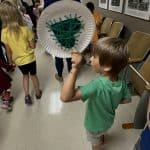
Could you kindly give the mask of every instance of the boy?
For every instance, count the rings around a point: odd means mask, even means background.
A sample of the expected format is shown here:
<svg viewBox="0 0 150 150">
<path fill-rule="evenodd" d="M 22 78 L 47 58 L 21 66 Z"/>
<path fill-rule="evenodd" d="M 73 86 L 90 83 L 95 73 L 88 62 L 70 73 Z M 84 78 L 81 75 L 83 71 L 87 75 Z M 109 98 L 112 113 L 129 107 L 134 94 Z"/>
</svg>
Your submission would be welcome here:
<svg viewBox="0 0 150 150">
<path fill-rule="evenodd" d="M 93 53 L 90 59 L 92 68 L 98 73 L 103 73 L 101 76 L 90 82 L 88 84 L 77 89 L 75 89 L 75 85 L 77 77 L 78 72 L 82 63 L 82 56 L 78 52 L 72 53 L 72 68 L 62 88 L 61 95 L 61 100 L 65 102 L 69 102 L 78 100 L 82 99 L 83 102 L 87 101 L 87 108 L 85 116 L 85 120 L 84 124 L 87 131 L 87 136 L 92 145 L 92 150 L 100 150 L 104 133 L 111 127 L 114 121 L 115 115 L 115 110 L 120 103 L 126 103 L 130 102 L 131 94 L 130 94 L 126 84 L 124 81 L 118 79 L 118 75 L 121 70 L 127 65 L 128 61 L 128 52 L 124 43 L 122 40 L 115 38 L 111 38 L 107 37 L 99 40 L 93 46 Z"/>
</svg>

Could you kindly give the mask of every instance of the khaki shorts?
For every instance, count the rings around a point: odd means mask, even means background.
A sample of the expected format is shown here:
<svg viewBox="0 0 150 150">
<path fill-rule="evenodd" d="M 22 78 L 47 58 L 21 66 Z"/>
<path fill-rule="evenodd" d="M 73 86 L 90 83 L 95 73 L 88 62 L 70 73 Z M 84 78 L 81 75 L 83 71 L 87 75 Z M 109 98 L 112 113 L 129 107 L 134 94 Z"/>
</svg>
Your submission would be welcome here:
<svg viewBox="0 0 150 150">
<path fill-rule="evenodd" d="M 88 141 L 91 142 L 91 143 L 93 146 L 101 144 L 103 142 L 102 137 L 104 135 L 104 131 L 102 134 L 102 132 L 98 132 L 94 133 L 87 130 L 86 129 L 87 137 Z"/>
</svg>

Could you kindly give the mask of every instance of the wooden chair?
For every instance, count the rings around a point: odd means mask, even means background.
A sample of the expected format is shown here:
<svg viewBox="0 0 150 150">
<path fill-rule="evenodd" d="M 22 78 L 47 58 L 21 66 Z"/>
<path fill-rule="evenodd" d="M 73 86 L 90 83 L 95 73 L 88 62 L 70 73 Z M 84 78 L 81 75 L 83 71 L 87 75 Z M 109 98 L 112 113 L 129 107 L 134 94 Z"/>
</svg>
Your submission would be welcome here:
<svg viewBox="0 0 150 150">
<path fill-rule="evenodd" d="M 133 32 L 127 43 L 127 45 L 130 55 L 129 60 L 129 64 L 131 64 L 138 70 L 142 64 L 144 60 L 147 56 L 150 50 L 150 34 L 138 31 L 134 32 Z M 122 75 L 121 75 L 123 79 L 127 81 L 128 82 L 130 82 L 130 77 L 128 72 L 129 68 L 128 65 L 123 71 Z"/>
<path fill-rule="evenodd" d="M 113 22 L 109 31 L 107 35 L 107 36 L 117 38 L 119 37 L 122 30 L 123 30 L 124 24 L 120 22 Z"/>
<path fill-rule="evenodd" d="M 131 79 L 132 85 L 137 94 L 140 96 L 140 100 L 138 106 L 137 106 L 134 118 L 134 122 L 132 123 L 125 123 L 121 126 L 125 129 L 131 128 L 135 128 L 142 129 L 144 126 L 146 122 L 146 117 L 148 102 L 150 95 L 150 54 L 138 72 L 133 66 L 134 65 L 129 65 L 130 71 L 129 69 L 129 74 Z"/>
<path fill-rule="evenodd" d="M 137 31 L 133 33 L 130 38 L 128 42 L 127 43 L 128 49 L 130 53 L 130 56 L 129 63 L 135 63 L 143 61 L 145 57 L 148 53 L 150 48 L 150 34 L 138 31 Z"/>
<path fill-rule="evenodd" d="M 100 33 L 100 38 L 106 36 L 108 33 L 112 24 L 113 20 L 112 18 L 106 17 L 103 22 L 101 26 Z"/>
</svg>

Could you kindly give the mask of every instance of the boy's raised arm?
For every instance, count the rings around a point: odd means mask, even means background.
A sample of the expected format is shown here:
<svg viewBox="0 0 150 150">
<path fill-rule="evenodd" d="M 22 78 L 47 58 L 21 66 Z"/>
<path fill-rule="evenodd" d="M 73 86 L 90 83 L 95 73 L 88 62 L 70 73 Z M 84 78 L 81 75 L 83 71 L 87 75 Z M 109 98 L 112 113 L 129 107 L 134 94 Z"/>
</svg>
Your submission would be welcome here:
<svg viewBox="0 0 150 150">
<path fill-rule="evenodd" d="M 80 100 L 81 98 L 81 94 L 79 90 L 80 89 L 75 89 L 75 85 L 78 73 L 79 70 L 81 65 L 82 57 L 80 53 L 73 53 L 72 56 L 72 68 L 65 81 L 62 87 L 61 94 L 61 99 L 64 103 L 65 102 Z"/>
</svg>

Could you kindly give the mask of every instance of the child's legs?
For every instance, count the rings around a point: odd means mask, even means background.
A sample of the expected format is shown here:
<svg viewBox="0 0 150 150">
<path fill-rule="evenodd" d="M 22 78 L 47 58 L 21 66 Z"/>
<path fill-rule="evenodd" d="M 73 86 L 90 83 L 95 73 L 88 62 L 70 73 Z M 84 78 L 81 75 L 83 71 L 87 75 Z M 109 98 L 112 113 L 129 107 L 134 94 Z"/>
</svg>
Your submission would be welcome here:
<svg viewBox="0 0 150 150">
<path fill-rule="evenodd" d="M 27 67 L 27 65 L 22 65 L 24 66 L 18 66 L 23 75 L 23 87 L 25 95 L 25 96 L 29 95 L 29 75 Z"/>
<path fill-rule="evenodd" d="M 92 145 L 92 150 L 101 150 L 102 149 L 102 145 L 100 144 L 96 145 Z"/>
<path fill-rule="evenodd" d="M 30 75 L 34 88 L 34 89 L 36 93 L 36 95 L 39 95 L 40 93 L 39 80 L 36 74 L 37 73 L 36 68 L 36 61 L 35 61 L 31 63 L 30 64 L 29 71 Z"/>
<path fill-rule="evenodd" d="M 25 96 L 29 95 L 29 73 L 32 75 L 36 75 L 36 62 L 35 61 L 28 64 L 20 66 L 19 67 L 19 68 L 21 71 L 23 75 L 23 86 L 25 94 Z M 34 76 L 32 81 L 35 80 L 34 82 L 36 83 L 37 82 L 35 78 L 34 80 Z M 37 83 L 36 86 L 39 86 L 39 83 Z"/>
<path fill-rule="evenodd" d="M 37 76 L 38 75 L 32 75 L 30 76 L 35 90 L 36 94 L 37 95 L 41 94 L 40 93 L 39 80 Z"/>
<path fill-rule="evenodd" d="M 87 131 L 87 137 L 88 141 L 90 141 L 92 146 L 92 150 L 101 150 L 102 148 L 103 143 L 104 145 L 104 134 L 99 132 L 95 133 Z"/>
<path fill-rule="evenodd" d="M 23 86 L 25 94 L 25 96 L 29 95 L 29 74 L 25 74 L 27 75 L 23 75 Z"/>
<path fill-rule="evenodd" d="M 59 77 L 62 77 L 63 68 L 64 68 L 63 58 L 55 57 L 55 64 L 57 72 Z"/>
<path fill-rule="evenodd" d="M 72 67 L 72 65 L 71 58 L 66 58 L 68 71 L 69 73 Z"/>
</svg>

